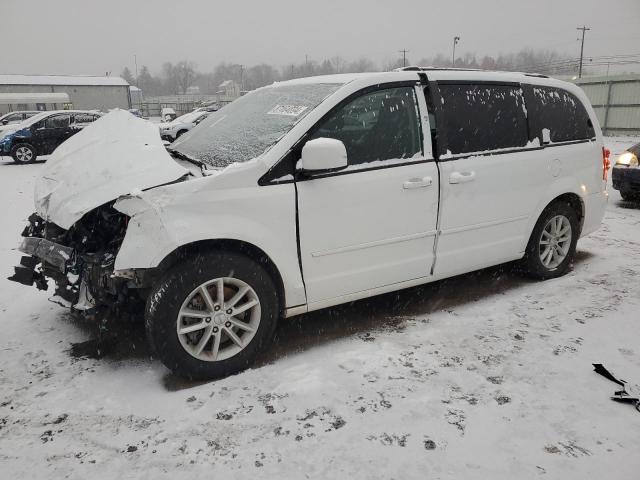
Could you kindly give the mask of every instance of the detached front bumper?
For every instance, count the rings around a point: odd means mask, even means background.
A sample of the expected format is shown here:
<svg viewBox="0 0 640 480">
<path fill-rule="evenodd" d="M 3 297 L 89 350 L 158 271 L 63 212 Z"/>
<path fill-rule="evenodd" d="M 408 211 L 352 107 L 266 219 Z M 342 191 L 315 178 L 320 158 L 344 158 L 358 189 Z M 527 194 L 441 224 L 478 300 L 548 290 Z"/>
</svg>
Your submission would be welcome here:
<svg viewBox="0 0 640 480">
<path fill-rule="evenodd" d="M 55 282 L 55 295 L 68 302 L 74 309 L 87 311 L 103 303 L 114 303 L 113 298 L 117 298 L 122 286 L 127 281 L 113 277 L 113 256 L 105 255 L 78 254 L 73 248 L 39 237 L 25 237 L 17 249 L 26 255 L 21 258 L 19 266 L 14 267 L 15 273 L 8 279 L 29 286 L 35 285 L 39 290 L 48 290 L 48 277 Z"/>
<path fill-rule="evenodd" d="M 75 254 L 75 250 L 70 247 L 64 246 L 43 238 L 33 237 L 25 237 L 18 249 L 23 253 L 33 256 L 58 268 L 62 273 L 66 273 L 67 265 L 67 261 L 73 261 Z"/>
<path fill-rule="evenodd" d="M 612 170 L 612 180 L 613 188 L 619 191 L 634 193 L 640 193 L 640 168 L 638 167 L 614 166 Z"/>
<path fill-rule="evenodd" d="M 70 271 L 70 267 L 76 264 L 76 254 L 74 249 L 43 238 L 30 236 L 24 238 L 17 250 L 27 255 L 21 258 L 19 266 L 14 267 L 14 275 L 7 279 L 29 286 L 35 285 L 39 290 L 47 290 L 48 286 L 47 277 L 52 278 L 57 284 L 56 294 L 70 302 L 77 301 L 78 288 L 75 284 L 78 277 Z"/>
</svg>

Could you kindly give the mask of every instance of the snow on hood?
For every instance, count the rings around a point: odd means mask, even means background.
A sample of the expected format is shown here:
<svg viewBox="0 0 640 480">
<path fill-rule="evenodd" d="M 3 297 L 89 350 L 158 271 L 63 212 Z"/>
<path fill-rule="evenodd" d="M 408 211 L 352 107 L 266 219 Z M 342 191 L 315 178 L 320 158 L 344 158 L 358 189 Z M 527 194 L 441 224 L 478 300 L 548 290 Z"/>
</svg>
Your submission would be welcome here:
<svg viewBox="0 0 640 480">
<path fill-rule="evenodd" d="M 49 158 L 35 187 L 35 207 L 39 215 L 63 228 L 68 229 L 86 213 L 97 207 L 126 194 L 175 181 L 189 172 L 173 160 L 165 148 L 155 125 L 124 110 L 114 110 L 91 124 L 59 146 Z"/>
</svg>

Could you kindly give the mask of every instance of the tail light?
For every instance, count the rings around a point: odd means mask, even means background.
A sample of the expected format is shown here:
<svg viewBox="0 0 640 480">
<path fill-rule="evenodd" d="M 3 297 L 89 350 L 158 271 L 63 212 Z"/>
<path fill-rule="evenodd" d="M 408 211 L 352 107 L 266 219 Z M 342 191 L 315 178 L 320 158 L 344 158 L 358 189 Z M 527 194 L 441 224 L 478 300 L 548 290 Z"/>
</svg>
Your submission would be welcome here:
<svg viewBox="0 0 640 480">
<path fill-rule="evenodd" d="M 607 181 L 608 175 L 608 171 L 611 165 L 610 160 L 610 150 L 604 147 L 602 149 L 602 164 L 603 172 L 602 177 L 604 181 Z"/>
</svg>

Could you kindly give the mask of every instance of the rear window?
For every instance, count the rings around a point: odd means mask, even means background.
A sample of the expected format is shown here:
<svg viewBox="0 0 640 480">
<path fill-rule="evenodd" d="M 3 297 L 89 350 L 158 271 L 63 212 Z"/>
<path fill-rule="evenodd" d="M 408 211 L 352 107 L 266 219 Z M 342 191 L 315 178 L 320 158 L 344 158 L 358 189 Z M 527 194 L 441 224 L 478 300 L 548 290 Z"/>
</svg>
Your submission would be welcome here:
<svg viewBox="0 0 640 480">
<path fill-rule="evenodd" d="M 451 154 L 459 154 L 522 147 L 528 143 L 528 129 L 522 89 L 518 86 L 486 84 L 440 84 L 439 88 L 443 103 L 444 119 L 447 136 L 447 148 Z"/>
<path fill-rule="evenodd" d="M 595 134 L 590 118 L 581 101 L 571 93 L 559 88 L 536 86 L 531 86 L 531 97 L 527 102 L 527 107 L 531 115 L 532 131 L 535 136 L 542 136 L 542 129 L 549 129 L 550 139 L 552 143 L 581 140 L 593 138 Z"/>
</svg>

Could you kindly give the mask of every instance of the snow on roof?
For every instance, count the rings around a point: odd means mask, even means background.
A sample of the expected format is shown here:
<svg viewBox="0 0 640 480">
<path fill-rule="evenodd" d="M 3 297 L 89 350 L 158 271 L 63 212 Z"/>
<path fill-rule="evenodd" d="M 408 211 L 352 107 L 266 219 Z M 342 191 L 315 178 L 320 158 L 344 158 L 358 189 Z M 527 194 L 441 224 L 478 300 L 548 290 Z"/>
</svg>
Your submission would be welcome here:
<svg viewBox="0 0 640 480">
<path fill-rule="evenodd" d="M 57 93 L 0 93 L 0 104 L 9 105 L 27 103 L 25 104 L 42 103 L 66 103 L 71 102 L 68 93 L 59 92 Z"/>
<path fill-rule="evenodd" d="M 131 85 L 130 84 L 129 89 L 132 91 L 141 91 L 141 89 L 135 86 Z"/>
<path fill-rule="evenodd" d="M 60 75 L 32 75 L 10 74 L 0 74 L 0 85 L 48 85 L 71 86 L 129 86 L 128 82 L 119 77 L 105 76 Z"/>
</svg>

